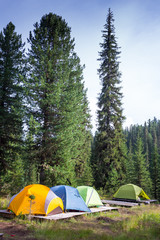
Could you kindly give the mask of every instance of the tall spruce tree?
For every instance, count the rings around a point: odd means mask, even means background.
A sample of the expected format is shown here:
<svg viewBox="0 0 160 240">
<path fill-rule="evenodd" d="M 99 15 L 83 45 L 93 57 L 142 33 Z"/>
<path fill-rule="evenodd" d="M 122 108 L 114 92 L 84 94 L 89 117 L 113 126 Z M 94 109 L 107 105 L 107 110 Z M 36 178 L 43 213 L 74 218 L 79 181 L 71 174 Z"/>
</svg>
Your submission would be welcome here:
<svg viewBox="0 0 160 240">
<path fill-rule="evenodd" d="M 15 27 L 11 21 L 3 30 L 3 32 L 0 32 L 0 175 L 4 177 L 5 176 L 4 182 L 11 184 L 11 182 L 17 187 L 21 182 L 19 176 L 15 175 L 16 169 L 18 174 L 23 176 L 23 170 L 18 171 L 17 167 L 22 166 L 21 156 L 22 144 L 23 120 L 23 89 L 21 80 L 20 75 L 23 74 L 24 68 L 24 45 L 22 41 L 21 35 L 18 35 L 15 31 Z M 13 182 L 13 176 L 15 177 Z M 15 180 L 18 179 L 18 181 Z"/>
<path fill-rule="evenodd" d="M 80 172 L 81 175 L 84 170 L 84 165 L 89 156 L 89 143 L 87 148 L 86 142 L 90 141 L 89 137 L 90 127 L 89 113 L 86 98 L 86 92 L 84 88 L 83 77 L 83 68 L 80 64 L 80 60 L 74 51 L 74 39 L 71 39 L 71 29 L 68 27 L 66 22 L 61 17 L 51 13 L 42 17 L 40 23 L 35 24 L 33 33 L 30 32 L 29 42 L 31 46 L 28 57 L 29 67 L 28 79 L 26 82 L 26 86 L 28 90 L 28 102 L 30 105 L 30 111 L 37 123 L 38 129 L 37 134 L 34 139 L 39 151 L 37 157 L 40 175 L 40 182 L 52 185 L 55 184 L 70 184 L 74 185 L 76 180 L 76 173 Z M 82 161 L 82 165 L 78 163 Z"/>
<path fill-rule="evenodd" d="M 102 31 L 103 43 L 100 44 L 101 48 L 100 57 L 98 60 L 100 61 L 99 75 L 102 85 L 102 89 L 100 95 L 98 99 L 98 132 L 96 135 L 95 143 L 94 160 L 91 160 L 94 162 L 93 172 L 100 176 L 97 187 L 101 187 L 109 189 L 114 191 L 114 190 L 123 180 L 125 168 L 124 164 L 125 162 L 125 158 L 123 149 L 124 145 L 124 138 L 122 130 L 122 125 L 124 118 L 122 111 L 122 96 L 120 82 L 121 74 L 119 70 L 119 62 L 118 60 L 120 52 L 116 40 L 113 14 L 109 8 L 107 19 L 104 26 L 104 30 Z M 94 171 L 95 167 L 96 171 Z"/>
</svg>

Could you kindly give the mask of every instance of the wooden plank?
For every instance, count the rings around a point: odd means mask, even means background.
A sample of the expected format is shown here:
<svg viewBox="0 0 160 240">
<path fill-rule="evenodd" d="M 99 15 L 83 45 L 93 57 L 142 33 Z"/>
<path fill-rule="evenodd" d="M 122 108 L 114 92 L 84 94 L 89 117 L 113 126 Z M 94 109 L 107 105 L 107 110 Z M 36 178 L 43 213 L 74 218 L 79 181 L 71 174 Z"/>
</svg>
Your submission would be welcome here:
<svg viewBox="0 0 160 240">
<path fill-rule="evenodd" d="M 102 207 L 96 208 L 90 208 L 90 209 L 92 213 L 99 212 L 108 211 L 117 210 L 120 208 L 115 207 L 103 206 Z"/>
<path fill-rule="evenodd" d="M 83 215 L 92 213 L 105 211 L 118 210 L 118 208 L 116 207 L 100 206 L 102 207 L 94 208 L 90 208 L 91 212 L 69 212 L 63 213 L 52 215 L 44 216 L 36 215 L 32 215 L 31 217 L 32 219 L 51 220 L 55 220 L 66 219 L 74 217 Z M 6 210 L 0 210 L 0 215 L 4 217 L 8 216 L 12 216 L 12 218 L 15 217 L 15 214 L 11 212 L 9 212 Z"/>
<path fill-rule="evenodd" d="M 32 216 L 32 219 L 50 220 L 55 220 L 68 219 L 72 217 L 75 217 L 83 215 L 92 213 L 106 211 L 117 210 L 119 209 L 115 207 L 101 206 L 103 207 L 95 208 L 90 208 L 91 212 L 70 212 L 62 213 L 54 215 L 48 216 L 42 216 L 36 215 L 38 216 Z"/>
<path fill-rule="evenodd" d="M 5 209 L 4 210 L 0 210 L 0 216 L 7 218 L 11 218 L 11 219 L 15 217 L 15 214 L 12 212 L 10 212 Z"/>
<path fill-rule="evenodd" d="M 53 215 L 43 216 L 38 215 L 34 216 L 33 214 L 32 219 L 34 218 L 35 219 L 39 219 L 52 220 L 56 220 L 65 219 L 78 216 L 85 214 L 87 213 L 85 212 L 65 212 L 67 213 L 62 213 Z"/>
<path fill-rule="evenodd" d="M 159 200 L 139 200 L 138 203 L 150 204 L 151 203 L 157 202 Z"/>
<path fill-rule="evenodd" d="M 102 200 L 103 203 L 111 205 L 123 206 L 128 207 L 138 206 L 139 204 L 140 203 L 126 202 L 121 201 L 109 200 Z"/>
</svg>

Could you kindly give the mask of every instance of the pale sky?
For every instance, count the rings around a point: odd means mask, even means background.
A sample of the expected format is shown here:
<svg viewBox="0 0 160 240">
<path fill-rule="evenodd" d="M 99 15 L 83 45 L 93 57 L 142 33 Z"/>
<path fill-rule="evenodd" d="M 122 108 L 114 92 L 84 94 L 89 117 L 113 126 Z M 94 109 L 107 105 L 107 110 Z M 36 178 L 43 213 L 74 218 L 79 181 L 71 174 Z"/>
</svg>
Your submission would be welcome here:
<svg viewBox="0 0 160 240">
<path fill-rule="evenodd" d="M 123 107 L 123 113 L 126 117 L 126 122 L 123 126 L 128 126 L 131 124 L 144 124 L 144 122 L 154 118 L 160 119 L 160 40 L 160 0 L 80 0 L 0 0 L 0 31 L 2 31 L 10 21 L 15 25 L 17 34 L 22 34 L 23 41 L 27 42 L 27 38 L 29 35 L 29 31 L 33 30 L 33 24 L 40 21 L 42 16 L 51 12 L 61 16 L 68 24 L 71 29 L 71 33 L 75 40 L 75 51 L 81 60 L 81 64 L 85 64 L 84 77 L 85 86 L 88 90 L 87 94 L 92 117 L 93 133 L 95 132 L 96 128 L 97 97 L 101 90 L 100 81 L 97 72 L 99 65 L 97 60 L 99 51 L 101 51 L 99 44 L 103 42 L 101 30 L 103 30 L 109 7 L 113 12 L 115 21 L 114 23 L 118 46 L 121 47 L 120 64 L 120 70 L 122 74 L 121 81 L 122 79 Z"/>
</svg>

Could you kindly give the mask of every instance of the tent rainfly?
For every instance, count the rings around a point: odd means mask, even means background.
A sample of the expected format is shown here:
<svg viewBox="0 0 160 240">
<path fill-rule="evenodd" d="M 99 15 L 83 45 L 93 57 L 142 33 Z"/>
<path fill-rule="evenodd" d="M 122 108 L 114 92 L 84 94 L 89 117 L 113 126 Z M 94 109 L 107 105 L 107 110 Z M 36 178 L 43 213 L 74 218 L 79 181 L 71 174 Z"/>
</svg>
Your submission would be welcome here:
<svg viewBox="0 0 160 240">
<path fill-rule="evenodd" d="M 29 185 L 24 188 L 17 194 L 12 197 L 10 201 L 8 206 L 8 210 L 10 210 L 13 212 L 17 215 L 21 214 L 44 215 L 49 215 L 53 214 L 62 213 L 63 211 L 63 204 L 62 200 L 47 187 L 43 185 L 39 184 L 32 184 L 34 185 Z"/>
<path fill-rule="evenodd" d="M 77 188 L 81 196 L 84 200 L 87 206 L 90 207 L 98 206 L 102 206 L 103 204 L 100 198 L 98 193 L 97 192 L 93 187 L 85 186 L 78 186 Z"/>
<path fill-rule="evenodd" d="M 77 189 L 73 187 L 65 185 L 59 185 L 51 188 L 51 189 L 56 195 L 62 199 L 64 206 L 64 210 L 67 211 L 78 211 L 87 212 L 91 212 L 90 210 L 85 203 L 83 199 L 80 195 Z"/>
<path fill-rule="evenodd" d="M 114 199 L 119 199 L 132 200 L 136 201 L 141 200 L 146 200 L 144 199 L 150 200 L 150 199 L 147 195 L 143 190 L 143 189 L 133 184 L 125 184 L 127 185 L 122 185 L 118 190 L 113 196 Z"/>
</svg>

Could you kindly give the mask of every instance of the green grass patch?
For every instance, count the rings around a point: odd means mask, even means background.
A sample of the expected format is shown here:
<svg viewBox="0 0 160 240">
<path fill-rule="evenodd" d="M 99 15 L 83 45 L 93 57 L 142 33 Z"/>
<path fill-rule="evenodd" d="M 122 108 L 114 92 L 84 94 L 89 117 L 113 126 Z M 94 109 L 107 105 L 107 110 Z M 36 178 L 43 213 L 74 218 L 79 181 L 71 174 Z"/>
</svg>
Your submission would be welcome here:
<svg viewBox="0 0 160 240">
<path fill-rule="evenodd" d="M 39 227 L 34 230 L 35 234 L 35 237 L 38 239 L 43 239 L 50 240 L 48 239 L 65 240 L 74 240 L 72 239 L 79 240 L 85 239 L 92 240 L 90 239 L 97 240 L 102 239 L 107 240 L 111 239 L 110 236 L 106 236 L 105 234 L 99 234 L 94 231 L 94 227 L 97 227 L 91 224 L 89 227 L 88 222 L 87 222 L 83 219 L 75 221 L 74 223 L 72 219 L 70 220 L 72 221 L 60 222 L 44 222 L 39 225 Z M 84 228 L 84 221 L 86 225 Z"/>
<path fill-rule="evenodd" d="M 69 240 L 73 239 L 77 240 L 84 239 L 97 239 L 92 237 L 92 235 L 93 235 L 91 230 L 83 230 L 75 231 L 77 230 L 60 229 L 50 229 L 46 228 L 48 229 L 43 229 L 39 230 L 35 233 L 35 237 L 37 237 L 39 239 L 43 239 L 50 240 L 48 239 L 64 240 L 68 239 Z"/>
<path fill-rule="evenodd" d="M 153 207 L 140 207 L 136 209 L 131 210 L 131 212 L 128 217 L 114 224 L 114 227 L 112 224 L 112 229 L 116 234 L 115 240 L 127 239 L 131 240 L 132 239 L 138 240 L 143 239 L 158 240 L 160 235 L 160 208 L 156 208 L 155 206 Z"/>
<path fill-rule="evenodd" d="M 22 218 L 21 216 L 9 221 L 2 218 L 1 217 L 0 224 L 3 220 L 7 225 L 7 222 L 14 223 L 15 229 L 17 225 L 21 225 L 28 229 L 28 236 L 32 236 L 34 239 L 45 240 L 53 239 L 60 240 L 100 240 L 140 240 L 144 239 L 151 240 L 160 240 L 160 206 L 155 204 L 151 205 L 146 205 L 130 208 L 121 208 L 117 211 L 113 211 L 103 212 L 88 214 L 74 218 L 71 218 L 67 220 L 53 221 L 39 221 L 29 220 L 27 216 Z M 8 204 L 8 199 L 0 198 L 1 209 L 6 207 Z"/>
</svg>

